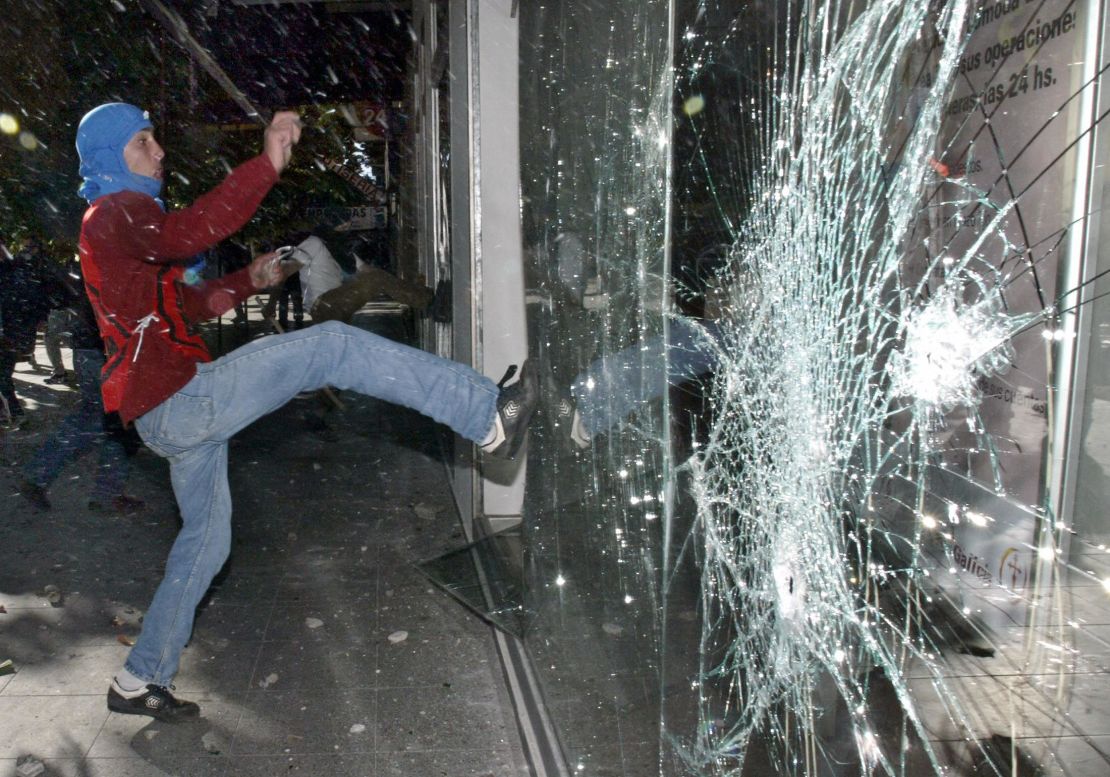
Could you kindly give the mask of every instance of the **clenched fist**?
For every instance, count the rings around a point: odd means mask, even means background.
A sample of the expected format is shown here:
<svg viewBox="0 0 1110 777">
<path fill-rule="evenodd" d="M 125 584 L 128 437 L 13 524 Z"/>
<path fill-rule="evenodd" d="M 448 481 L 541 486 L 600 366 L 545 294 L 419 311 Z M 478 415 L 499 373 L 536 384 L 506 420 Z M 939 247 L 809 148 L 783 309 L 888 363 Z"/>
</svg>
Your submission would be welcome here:
<svg viewBox="0 0 1110 777">
<path fill-rule="evenodd" d="M 264 151 L 274 167 L 275 171 L 280 174 L 288 164 L 291 158 L 292 148 L 300 139 L 302 124 L 300 117 L 293 111 L 281 111 L 275 113 L 264 134 Z"/>
</svg>

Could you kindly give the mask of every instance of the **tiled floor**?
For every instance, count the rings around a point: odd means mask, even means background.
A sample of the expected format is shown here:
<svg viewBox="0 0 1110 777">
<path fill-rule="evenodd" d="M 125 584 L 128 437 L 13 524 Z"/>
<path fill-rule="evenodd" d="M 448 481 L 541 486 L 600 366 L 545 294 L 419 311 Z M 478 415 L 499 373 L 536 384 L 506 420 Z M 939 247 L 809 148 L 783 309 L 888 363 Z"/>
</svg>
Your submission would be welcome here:
<svg viewBox="0 0 1110 777">
<path fill-rule="evenodd" d="M 145 513 L 129 518 L 94 516 L 84 506 L 86 468 L 74 468 L 51 490 L 54 511 L 37 515 L 12 491 L 18 463 L 65 408 L 69 394 L 41 384 L 41 375 L 22 372 L 28 395 L 38 404 L 31 426 L 4 435 L 0 533 L 0 660 L 12 658 L 17 672 L 0 678 L 0 777 L 16 774 L 17 760 L 30 755 L 44 763 L 48 774 L 85 777 L 230 776 L 285 774 L 495 776 L 528 774 L 489 628 L 425 581 L 410 565 L 463 543 L 438 448 L 435 426 L 415 414 L 345 393 L 346 412 L 332 415 L 333 440 L 308 431 L 300 415 L 315 400 L 295 401 L 234 439 L 231 456 L 235 540 L 230 565 L 203 606 L 176 682 L 179 695 L 201 702 L 202 718 L 176 726 L 106 712 L 104 693 L 128 650 L 120 640 L 136 634 L 178 523 L 163 462 L 144 450 L 136 458 L 130 489 L 149 503 Z M 64 606 L 52 608 L 42 594 L 48 583 L 65 592 Z"/>
</svg>

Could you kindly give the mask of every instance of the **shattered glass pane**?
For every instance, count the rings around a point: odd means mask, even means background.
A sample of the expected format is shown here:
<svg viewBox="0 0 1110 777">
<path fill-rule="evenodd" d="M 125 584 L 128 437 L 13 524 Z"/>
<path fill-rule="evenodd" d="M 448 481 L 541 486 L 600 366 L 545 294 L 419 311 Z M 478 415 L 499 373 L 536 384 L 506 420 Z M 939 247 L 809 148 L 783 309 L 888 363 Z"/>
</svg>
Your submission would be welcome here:
<svg viewBox="0 0 1110 777">
<path fill-rule="evenodd" d="M 532 614 L 527 611 L 524 598 L 521 542 L 518 529 L 509 529 L 481 539 L 462 547 L 418 564 L 416 568 L 430 580 L 480 617 L 508 633 L 519 638 L 524 637 L 532 620 Z"/>
<path fill-rule="evenodd" d="M 1102 586 L 1106 531 L 1100 448 L 1091 435 L 1105 381 L 1073 386 L 1070 372 L 1090 327 L 1083 303 L 1098 298 L 1100 268 L 1080 260 L 1096 228 L 1103 153 L 1097 109 L 1101 3 L 913 2 L 701 3 L 591 5 L 554 2 L 522 11 L 522 79 L 523 207 L 531 257 L 531 338 L 551 376 L 549 420 L 536 436 L 529 475 L 530 606 L 538 615 L 529 642 L 572 768 L 586 774 L 922 774 L 1103 773 L 1108 759 L 1093 737 L 1104 733 L 1099 629 L 1110 613 Z M 1068 468 L 1071 412 L 1083 429 L 1078 479 Z M 665 234 L 644 213 L 668 214 Z M 1097 329 L 1089 348 L 1097 370 L 1100 342 Z"/>
</svg>

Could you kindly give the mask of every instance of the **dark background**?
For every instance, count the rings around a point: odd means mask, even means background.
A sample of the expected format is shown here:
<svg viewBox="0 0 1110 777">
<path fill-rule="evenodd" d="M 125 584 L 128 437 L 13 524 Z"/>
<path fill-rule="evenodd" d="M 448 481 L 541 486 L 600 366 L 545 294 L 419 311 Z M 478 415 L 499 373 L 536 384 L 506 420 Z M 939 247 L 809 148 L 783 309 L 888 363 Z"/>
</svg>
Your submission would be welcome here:
<svg viewBox="0 0 1110 777">
<path fill-rule="evenodd" d="M 0 32 L 0 112 L 16 117 L 21 134 L 0 135 L 0 240 L 12 249 L 33 235 L 46 241 L 55 259 L 73 256 L 84 201 L 76 196 L 78 162 L 73 143 L 81 115 L 102 102 L 120 100 L 149 109 L 159 139 L 166 150 L 166 198 L 170 207 L 186 204 L 220 180 L 228 169 L 261 150 L 261 131 L 250 127 L 243 109 L 199 66 L 141 0 L 81 3 L 58 0 L 24 0 L 7 4 Z M 393 172 L 402 164 L 405 115 L 400 105 L 411 42 L 409 13 L 386 4 L 325 3 L 239 6 L 226 2 L 166 2 L 181 15 L 193 37 L 210 52 L 236 85 L 263 112 L 295 107 L 303 112 L 308 126 L 291 168 L 238 240 L 280 240 L 275 224 L 289 232 L 314 227 L 303 214 L 312 205 L 363 205 L 366 198 L 332 172 L 321 170 L 317 159 L 336 159 L 357 170 L 367 151 L 352 142 L 351 129 L 331 107 L 337 102 L 366 101 L 389 107 Z"/>
</svg>

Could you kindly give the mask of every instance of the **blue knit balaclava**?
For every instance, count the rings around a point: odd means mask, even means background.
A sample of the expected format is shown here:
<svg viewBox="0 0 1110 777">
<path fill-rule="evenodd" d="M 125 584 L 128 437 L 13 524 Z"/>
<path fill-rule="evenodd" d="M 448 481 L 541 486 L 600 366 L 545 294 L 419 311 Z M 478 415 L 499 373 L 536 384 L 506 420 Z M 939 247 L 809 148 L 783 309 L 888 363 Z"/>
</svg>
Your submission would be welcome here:
<svg viewBox="0 0 1110 777">
<path fill-rule="evenodd" d="M 135 106 L 124 103 L 107 103 L 91 110 L 80 121 L 77 132 L 76 146 L 80 161 L 79 173 L 84 180 L 77 193 L 91 203 L 99 197 L 125 190 L 146 194 L 159 201 L 162 185 L 161 179 L 131 173 L 123 156 L 123 148 L 138 131 L 152 128 L 148 114 Z"/>
</svg>

